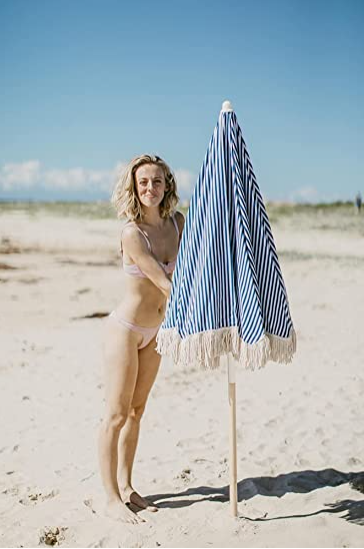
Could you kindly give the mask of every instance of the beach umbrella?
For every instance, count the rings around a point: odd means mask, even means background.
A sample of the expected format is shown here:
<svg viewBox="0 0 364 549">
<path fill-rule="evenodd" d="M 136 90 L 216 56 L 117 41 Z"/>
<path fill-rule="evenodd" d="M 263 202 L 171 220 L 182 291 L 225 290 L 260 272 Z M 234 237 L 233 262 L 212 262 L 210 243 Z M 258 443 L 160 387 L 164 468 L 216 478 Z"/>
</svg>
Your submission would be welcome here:
<svg viewBox="0 0 364 549">
<path fill-rule="evenodd" d="M 233 515 L 237 515 L 235 364 L 252 369 L 263 367 L 269 361 L 289 363 L 296 349 L 296 338 L 290 313 L 287 294 L 268 217 L 239 124 L 230 102 L 225 101 L 211 139 L 194 189 L 186 218 L 164 320 L 157 335 L 157 352 L 171 357 L 176 364 L 196 364 L 206 369 L 215 369 L 220 365 L 220 356 L 227 355 L 230 416 L 230 498 Z"/>
</svg>

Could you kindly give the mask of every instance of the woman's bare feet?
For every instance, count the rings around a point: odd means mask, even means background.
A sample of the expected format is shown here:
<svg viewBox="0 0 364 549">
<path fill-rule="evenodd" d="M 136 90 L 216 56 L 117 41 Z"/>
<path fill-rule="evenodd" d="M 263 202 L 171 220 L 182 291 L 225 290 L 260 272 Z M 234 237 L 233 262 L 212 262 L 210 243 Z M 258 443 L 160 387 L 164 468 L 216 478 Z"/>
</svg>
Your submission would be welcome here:
<svg viewBox="0 0 364 549">
<path fill-rule="evenodd" d="M 155 512 L 158 511 L 158 507 L 155 506 L 149 501 L 138 494 L 132 487 L 126 490 L 120 491 L 122 500 L 126 505 L 131 503 L 144 510 L 147 510 L 151 512 Z"/>
<path fill-rule="evenodd" d="M 140 517 L 139 517 L 126 506 L 121 499 L 117 499 L 107 502 L 105 509 L 105 515 L 115 520 L 119 520 L 123 522 L 131 523 L 136 524 L 146 521 Z"/>
</svg>

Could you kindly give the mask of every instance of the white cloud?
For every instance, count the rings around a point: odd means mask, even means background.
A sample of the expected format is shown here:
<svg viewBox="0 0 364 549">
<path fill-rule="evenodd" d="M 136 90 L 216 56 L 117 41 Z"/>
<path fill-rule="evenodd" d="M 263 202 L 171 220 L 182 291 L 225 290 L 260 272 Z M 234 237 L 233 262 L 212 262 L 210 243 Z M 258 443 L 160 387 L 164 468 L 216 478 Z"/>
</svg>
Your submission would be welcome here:
<svg viewBox="0 0 364 549">
<path fill-rule="evenodd" d="M 110 191 L 112 184 L 112 170 L 89 170 L 79 167 L 66 170 L 57 169 L 45 170 L 39 183 L 44 183 L 45 187 L 54 189 L 71 190 L 75 190 Z"/>
<path fill-rule="evenodd" d="M 39 160 L 31 160 L 25 162 L 4 164 L 0 170 L 0 190 L 6 191 L 27 189 L 31 188 L 68 191 L 103 191 L 110 192 L 115 180 L 116 175 L 126 163 L 118 163 L 113 170 L 89 170 L 81 167 L 77 167 L 69 169 L 56 169 L 58 168 L 47 169 L 42 166 Z"/>
<path fill-rule="evenodd" d="M 80 167 L 65 169 L 54 168 L 48 169 L 42 166 L 40 160 L 30 160 L 25 162 L 8 164 L 3 165 L 0 171 L 0 190 L 6 191 L 28 189 L 33 188 L 38 191 L 42 189 L 47 190 L 58 190 L 64 192 L 82 191 L 95 193 L 99 192 L 104 193 L 111 193 L 118 177 L 125 168 L 127 163 L 119 160 L 111 170 L 90 170 Z M 195 180 L 195 175 L 190 171 L 183 169 L 179 169 L 175 171 L 177 181 L 178 191 L 182 198 L 190 198 Z"/>
<path fill-rule="evenodd" d="M 40 168 L 40 162 L 37 160 L 31 160 L 26 162 L 16 164 L 14 163 L 10 163 L 3 165 L 0 171 L 0 189 L 9 190 L 15 187 L 29 188 L 35 184 L 39 180 Z"/>
<path fill-rule="evenodd" d="M 73 169 L 65 170 L 61 170 L 57 169 L 45 171 L 42 178 L 44 183 L 47 187 L 63 189 L 75 189 L 79 190 L 85 186 L 87 174 L 85 170 L 81 168 L 75 168 Z"/>
</svg>

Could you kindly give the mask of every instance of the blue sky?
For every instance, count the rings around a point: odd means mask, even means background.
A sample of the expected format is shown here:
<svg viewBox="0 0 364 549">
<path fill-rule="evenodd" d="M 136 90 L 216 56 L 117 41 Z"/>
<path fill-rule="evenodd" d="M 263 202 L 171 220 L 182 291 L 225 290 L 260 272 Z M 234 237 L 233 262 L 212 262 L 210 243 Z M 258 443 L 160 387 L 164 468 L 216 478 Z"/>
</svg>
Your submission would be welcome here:
<svg viewBox="0 0 364 549">
<path fill-rule="evenodd" d="M 263 196 L 268 199 L 320 201 L 352 198 L 358 190 L 364 191 L 363 162 L 364 138 L 364 0 L 273 0 L 207 1 L 37 0 L 0 0 L 0 198 L 51 199 L 77 199 L 108 198 L 117 173 L 134 155 L 152 151 L 163 157 L 176 173 L 182 199 L 190 196 L 223 101 L 228 98 L 233 103 Z"/>
</svg>

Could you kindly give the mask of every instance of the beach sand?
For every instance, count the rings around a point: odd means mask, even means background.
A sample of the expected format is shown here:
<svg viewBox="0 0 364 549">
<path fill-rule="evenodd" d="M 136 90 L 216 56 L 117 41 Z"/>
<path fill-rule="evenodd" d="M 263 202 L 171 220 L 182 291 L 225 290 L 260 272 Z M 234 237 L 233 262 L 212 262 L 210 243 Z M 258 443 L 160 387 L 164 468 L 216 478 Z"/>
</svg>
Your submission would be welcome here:
<svg viewBox="0 0 364 549">
<path fill-rule="evenodd" d="M 237 368 L 238 519 L 231 517 L 228 499 L 229 469 L 228 410 L 226 363 L 218 371 L 201 371 L 191 367 L 183 369 L 164 357 L 144 415 L 134 471 L 134 487 L 161 507 L 157 513 L 140 512 L 147 522 L 139 525 L 120 524 L 102 516 L 104 497 L 97 463 L 97 437 L 104 406 L 101 342 L 103 318 L 96 318 L 114 309 L 123 291 L 123 279 L 118 252 L 119 221 L 107 219 L 91 219 L 8 211 L 0 216 L 0 288 L 1 304 L 0 407 L 1 427 L 0 450 L 0 547 L 36 547 L 44 544 L 46 532 L 53 528 L 53 540 L 66 547 L 359 547 L 364 545 L 364 494 L 350 485 L 364 475 L 364 335 L 364 237 L 359 231 L 317 227 L 308 220 L 299 224 L 276 223 L 273 228 L 299 345 L 292 365 L 269 364 L 263 369 L 252 372 Z"/>
</svg>

